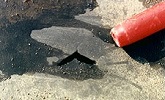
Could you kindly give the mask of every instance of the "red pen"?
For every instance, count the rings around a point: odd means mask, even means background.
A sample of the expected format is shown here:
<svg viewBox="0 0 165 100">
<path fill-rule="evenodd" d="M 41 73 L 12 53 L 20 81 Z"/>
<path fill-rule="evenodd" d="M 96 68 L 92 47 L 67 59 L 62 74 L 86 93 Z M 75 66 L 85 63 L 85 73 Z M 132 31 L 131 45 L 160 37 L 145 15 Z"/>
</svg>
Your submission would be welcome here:
<svg viewBox="0 0 165 100">
<path fill-rule="evenodd" d="M 119 24 L 113 28 L 112 29 L 110 33 L 114 40 L 117 45 L 117 46 L 122 47 L 128 45 L 129 45 L 140 40 L 157 32 L 165 28 L 165 1 L 163 1 L 155 5 L 150 8 L 149 8 L 142 12 L 124 21 L 123 23 Z"/>
</svg>

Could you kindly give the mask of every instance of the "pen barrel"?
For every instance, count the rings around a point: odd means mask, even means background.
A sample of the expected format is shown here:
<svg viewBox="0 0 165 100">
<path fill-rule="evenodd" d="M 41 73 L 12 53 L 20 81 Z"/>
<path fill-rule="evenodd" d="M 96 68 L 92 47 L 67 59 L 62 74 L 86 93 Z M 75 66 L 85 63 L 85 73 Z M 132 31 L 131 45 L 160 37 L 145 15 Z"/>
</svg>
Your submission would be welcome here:
<svg viewBox="0 0 165 100">
<path fill-rule="evenodd" d="M 146 10 L 124 21 L 123 23 L 119 24 L 113 28 L 112 29 L 110 33 L 114 40 L 117 45 L 117 46 L 122 47 L 133 43 L 138 41 L 159 31 L 165 28 L 165 1 L 163 1 L 155 5 L 150 8 L 146 9 Z"/>
</svg>

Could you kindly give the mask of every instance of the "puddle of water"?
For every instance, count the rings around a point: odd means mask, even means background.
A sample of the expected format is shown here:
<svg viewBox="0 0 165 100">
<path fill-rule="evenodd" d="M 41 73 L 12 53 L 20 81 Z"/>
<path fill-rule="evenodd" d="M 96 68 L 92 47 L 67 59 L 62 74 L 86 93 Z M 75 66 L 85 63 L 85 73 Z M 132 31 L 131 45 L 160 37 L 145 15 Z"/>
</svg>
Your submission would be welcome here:
<svg viewBox="0 0 165 100">
<path fill-rule="evenodd" d="M 105 74 L 95 65 L 94 65 L 93 61 L 89 59 L 89 61 L 93 63 L 91 64 L 80 60 L 76 60 L 80 57 L 76 57 L 74 56 L 68 63 L 57 66 L 56 63 L 49 64 L 47 60 L 48 57 L 54 57 L 61 58 L 66 55 L 63 51 L 56 48 L 52 48 L 52 47 L 42 43 L 38 42 L 30 37 L 31 31 L 48 27 L 55 26 L 71 27 L 80 28 L 84 28 L 88 30 L 92 31 L 93 34 L 105 42 L 111 43 L 115 43 L 112 39 L 109 34 L 110 29 L 105 29 L 101 27 L 93 25 L 74 19 L 55 19 L 54 20 L 53 15 L 46 15 L 44 16 L 49 16 L 49 20 L 46 20 L 46 23 L 44 23 L 45 19 L 44 18 L 42 22 L 42 18 L 37 20 L 29 20 L 22 22 L 18 22 L 13 25 L 9 26 L 6 28 L 1 28 L 0 41 L 0 70 L 1 70 L 8 76 L 15 74 L 17 74 L 21 75 L 27 72 L 38 72 L 47 73 L 59 76 L 70 79 L 75 79 L 82 80 L 91 78 L 96 79 L 102 78 Z M 165 65 L 163 60 L 161 59 L 165 57 L 164 47 L 165 35 L 163 30 L 152 36 L 147 38 L 132 45 L 125 47 L 124 48 L 125 51 L 134 59 L 140 62 L 154 62 L 159 63 L 163 66 Z M 77 53 L 78 56 L 82 55 Z"/>
<path fill-rule="evenodd" d="M 70 79 L 75 79 L 82 80 L 86 79 L 91 78 L 95 79 L 102 78 L 104 74 L 103 73 L 96 65 L 85 63 L 87 62 L 78 61 L 74 60 L 67 64 L 59 67 L 55 63 L 50 65 L 48 61 L 47 60 L 48 57 L 56 57 L 59 59 L 63 58 L 64 56 L 69 55 L 60 50 L 52 47 L 42 43 L 38 42 L 30 37 L 32 30 L 43 29 L 41 28 L 49 27 L 55 25 L 59 26 L 63 26 L 76 25 L 78 25 L 74 27 L 79 27 L 86 28 L 89 30 L 93 30 L 94 36 L 95 34 L 98 38 L 102 38 L 102 39 L 107 42 L 109 38 L 105 38 L 108 36 L 107 32 L 109 33 L 107 29 L 102 28 L 98 26 L 92 25 L 79 21 L 75 20 L 68 19 L 68 21 L 64 20 L 66 19 L 60 19 L 62 20 L 51 21 L 45 24 L 46 23 L 41 23 L 40 20 L 29 20 L 21 22 L 18 22 L 5 28 L 1 28 L 0 41 L 0 47 L 1 45 L 0 52 L 0 70 L 2 70 L 5 75 L 9 77 L 14 74 L 18 74 L 21 75 L 27 72 L 35 72 L 46 73 L 51 74 Z M 105 33 L 101 35 L 100 32 L 101 32 Z M 75 25 L 74 21 L 77 23 Z M 50 23 L 53 22 L 55 23 Z M 63 22 L 62 24 L 60 23 Z"/>
</svg>

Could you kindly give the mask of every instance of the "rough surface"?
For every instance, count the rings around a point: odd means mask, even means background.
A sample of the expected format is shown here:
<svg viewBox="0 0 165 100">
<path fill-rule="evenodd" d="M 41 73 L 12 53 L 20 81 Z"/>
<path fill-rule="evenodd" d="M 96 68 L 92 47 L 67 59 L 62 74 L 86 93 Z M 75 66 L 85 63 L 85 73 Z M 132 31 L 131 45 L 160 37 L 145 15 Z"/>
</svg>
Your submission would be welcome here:
<svg viewBox="0 0 165 100">
<path fill-rule="evenodd" d="M 145 9 L 145 8 L 142 4 L 142 3 L 137 0 L 131 1 L 133 0 L 107 0 L 101 1 L 103 0 L 97 0 L 99 6 L 96 10 L 96 11 L 102 18 L 102 22 L 104 26 L 109 27 L 113 27 L 127 18 L 128 18 L 137 13 Z"/>
<path fill-rule="evenodd" d="M 109 30 L 102 28 L 101 18 L 94 12 L 89 12 L 86 14 L 75 18 L 79 20 L 67 19 L 58 19 L 58 21 L 44 20 L 41 23 L 28 21 L 14 24 L 7 28 L 1 29 L 0 40 L 1 52 L 0 58 L 1 70 L 11 75 L 11 78 L 0 82 L 0 100 L 164 100 L 165 98 L 165 87 L 164 89 L 165 81 L 165 62 L 164 44 L 164 31 L 160 32 L 159 36 L 153 36 L 158 38 L 153 42 L 153 37 L 123 49 L 115 46 L 109 36 Z M 103 1 L 98 3 L 111 6 L 117 10 L 110 13 L 121 13 L 124 19 L 129 15 L 124 15 L 124 11 L 122 9 L 117 9 L 118 4 L 118 8 L 123 7 L 123 3 L 131 16 L 136 12 L 140 11 L 139 8 L 134 6 L 136 11 L 129 11 L 133 6 L 129 4 L 137 5 L 143 8 L 142 3 L 137 0 L 132 1 L 130 0 L 125 1 L 119 0 L 101 0 Z M 96 61 L 96 65 L 90 65 L 75 59 L 61 66 L 57 66 L 58 61 L 64 58 L 77 50 L 81 54 L 91 59 Z M 122 18 L 115 18 L 111 17 L 112 21 L 121 21 Z M 4 74 L 0 71 L 0 79 L 3 79 Z M 152 49 L 144 48 L 146 47 L 151 47 Z M 146 52 L 150 53 L 148 57 Z M 151 61 L 151 58 L 157 58 Z M 115 2 L 117 6 L 114 6 Z"/>
<path fill-rule="evenodd" d="M 147 8 L 152 6 L 164 0 L 140 0 L 138 1 L 142 2 L 145 7 L 147 7 Z"/>
<path fill-rule="evenodd" d="M 45 28 L 41 30 L 36 30 L 32 31 L 31 37 L 39 41 L 40 42 L 45 43 L 53 47 L 58 48 L 65 52 L 66 53 L 71 54 L 78 50 L 80 54 L 82 54 L 90 58 L 94 58 L 97 59 L 105 53 L 104 49 L 106 46 L 104 42 L 102 42 L 102 40 L 93 35 L 92 32 L 82 28 L 76 29 L 78 28 L 69 28 L 65 27 L 61 28 L 62 27 L 58 27 L 52 26 L 54 27 L 46 28 Z"/>
<path fill-rule="evenodd" d="M 82 81 L 70 80 L 63 78 L 46 74 L 38 74 L 38 73 L 30 75 L 29 74 L 25 74 L 21 76 L 16 75 L 12 75 L 11 79 L 9 79 L 0 83 L 0 89 L 1 93 L 0 96 L 2 100 L 9 99 L 25 99 L 23 100 L 35 99 L 39 100 L 42 99 L 51 100 L 55 99 L 68 100 L 66 99 L 75 100 L 94 100 L 92 99 L 101 100 L 107 100 L 111 99 L 118 100 L 160 100 L 164 99 L 165 94 L 164 87 L 165 83 L 164 78 L 164 72 L 162 68 L 154 69 L 148 64 L 141 64 L 133 60 L 121 49 L 112 46 L 107 43 L 101 42 L 100 46 L 101 45 L 106 45 L 103 50 L 104 52 L 99 58 L 95 59 L 99 68 L 103 71 L 105 75 L 100 79 L 90 79 Z M 42 42 L 47 43 L 49 40 L 50 45 L 54 46 L 52 39 L 46 40 L 47 37 L 41 37 L 45 29 L 42 29 L 40 35 L 35 35 L 40 33 L 33 31 L 33 38 L 39 36 L 38 41 L 42 41 L 39 39 L 43 38 Z M 53 28 L 47 29 L 47 33 L 50 32 L 49 36 L 51 36 L 51 30 L 55 28 L 51 27 Z M 78 29 L 76 34 L 83 35 L 79 31 L 83 29 Z M 64 31 L 66 32 L 60 35 L 66 34 L 66 36 L 68 31 Z M 72 46 L 72 43 L 68 42 L 68 45 Z M 66 49 L 64 45 L 60 45 L 65 49 Z M 87 48 L 86 47 L 86 52 L 89 52 Z M 92 41 L 99 41 L 94 39 Z M 96 47 L 90 47 L 93 48 L 98 48 Z M 58 27 L 54 29 L 59 29 Z M 61 32 L 63 29 L 61 27 Z M 87 33 L 84 31 L 85 35 Z M 63 39 L 68 39 L 68 37 Z M 75 50 L 73 47 L 73 51 Z M 67 35 L 70 36 L 70 34 Z M 88 42 L 90 41 L 85 41 Z"/>
<path fill-rule="evenodd" d="M 99 14 L 99 16 L 103 17 L 102 18 L 102 22 L 104 26 L 109 27 L 113 27 L 118 24 L 125 20 L 126 19 L 140 12 L 141 12 L 147 8 L 153 6 L 153 5 L 162 1 L 164 0 L 133 0 L 135 1 L 129 0 L 97 0 L 98 4 L 99 5 L 97 9 L 94 10 Z M 129 7 L 128 5 L 129 3 Z"/>
<path fill-rule="evenodd" d="M 11 24 L 18 22 L 18 21 L 33 20 L 44 18 L 48 18 L 47 16 L 48 14 L 53 16 L 56 18 L 73 17 L 76 15 L 81 14 L 79 13 L 84 13 L 86 8 L 87 8 L 88 3 L 90 3 L 89 0 L 0 0 L 0 14 L 1 12 L 0 19 L 0 26 L 3 27 L 1 26 L 5 27 Z"/>
</svg>

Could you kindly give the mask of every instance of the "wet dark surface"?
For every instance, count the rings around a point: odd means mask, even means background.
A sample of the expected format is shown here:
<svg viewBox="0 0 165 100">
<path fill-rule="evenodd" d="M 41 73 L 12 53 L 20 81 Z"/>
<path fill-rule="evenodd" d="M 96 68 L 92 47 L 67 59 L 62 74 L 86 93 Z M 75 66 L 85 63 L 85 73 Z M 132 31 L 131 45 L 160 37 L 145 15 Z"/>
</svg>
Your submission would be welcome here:
<svg viewBox="0 0 165 100">
<path fill-rule="evenodd" d="M 72 79 L 77 80 L 83 80 L 91 78 L 94 79 L 99 79 L 103 78 L 104 74 L 104 71 L 103 71 L 98 68 L 99 67 L 93 64 L 90 64 L 80 61 L 75 58 L 73 59 L 65 64 L 64 64 L 60 66 L 49 67 L 45 68 L 45 72 L 46 71 L 48 70 L 49 72 L 49 74 L 60 76 L 64 78 Z"/>
<path fill-rule="evenodd" d="M 95 0 L 58 0 L 34 0 L 36 1 L 30 0 L 0 0 L 0 14 L 1 12 L 0 20 L 0 24 L 1 28 L 3 26 L 9 25 L 15 23 L 19 21 L 23 21 L 33 19 L 33 20 L 37 19 L 45 14 L 45 16 L 47 16 L 47 12 L 55 15 L 54 16 L 54 17 L 59 18 L 68 18 L 68 17 L 72 18 L 76 15 L 85 13 L 85 9 L 88 8 L 93 9 L 97 3 L 96 2 Z M 92 6 L 89 6 L 90 5 Z"/>
<path fill-rule="evenodd" d="M 1 64 L 0 70 L 8 77 L 9 77 L 14 74 L 18 74 L 21 75 L 27 72 L 33 72 L 48 73 L 54 75 L 60 76 L 65 78 L 82 80 L 90 78 L 98 79 L 104 76 L 104 73 L 95 65 L 95 61 L 92 61 L 90 64 L 80 60 L 79 61 L 74 59 L 73 59 L 69 62 L 58 67 L 56 62 L 54 65 L 49 66 L 47 59 L 45 58 L 55 56 L 59 58 L 60 60 L 65 58 L 63 57 L 70 54 L 67 54 L 57 48 L 54 48 L 45 44 L 38 42 L 30 37 L 31 31 L 35 29 L 41 29 L 47 27 L 54 26 L 52 25 L 60 26 L 71 27 L 70 26 L 78 28 L 78 27 L 85 28 L 89 30 L 92 30 L 94 35 L 100 38 L 104 41 L 106 42 L 110 42 L 109 35 L 108 36 L 109 30 L 105 29 L 98 26 L 88 24 L 74 19 L 52 19 L 48 24 L 43 23 L 39 20 L 29 20 L 21 22 L 17 22 L 16 24 L 11 25 L 6 28 L 1 28 L 0 40 L 1 45 L 0 52 L 1 53 L 0 58 L 0 66 Z M 82 58 L 77 58 L 80 56 L 76 56 L 78 57 L 75 59 L 80 59 Z M 52 20 L 55 22 L 51 24 Z"/>
<path fill-rule="evenodd" d="M 41 99 L 80 99 L 84 100 L 89 99 L 108 100 L 113 99 L 117 100 L 128 99 L 132 100 L 137 99 L 143 100 L 150 99 L 156 100 L 160 99 L 164 100 L 164 89 L 163 91 L 164 83 L 164 71 L 161 67 L 159 70 L 151 68 L 148 64 L 143 65 L 137 62 L 145 63 L 148 61 L 144 59 L 147 59 L 156 63 L 161 62 L 163 66 L 164 59 L 163 56 L 158 58 L 155 54 L 151 55 L 157 59 L 150 59 L 149 54 L 145 55 L 147 51 L 146 45 L 151 45 L 152 50 L 150 53 L 154 52 L 154 50 L 160 55 L 159 51 L 163 50 L 161 46 L 157 46 L 158 49 L 153 49 L 152 47 L 164 41 L 161 36 L 160 38 L 158 35 L 158 39 L 155 44 L 151 41 L 141 42 L 124 48 L 125 50 L 133 59 L 128 56 L 121 48 L 115 47 L 112 39 L 109 35 L 109 29 L 105 29 L 100 26 L 91 25 L 77 20 L 64 17 L 60 19 L 55 18 L 53 14 L 47 13 L 49 15 L 46 17 L 41 17 L 36 20 L 28 20 L 23 22 L 19 22 L 6 28 L 0 28 L 0 54 L 0 68 L 8 77 L 12 76 L 10 80 L 0 82 L 0 92 L 1 90 L 0 98 L 5 100 L 10 99 Z M 75 46 L 74 41 L 78 44 L 84 44 L 79 46 L 77 53 L 75 49 L 71 49 L 71 51 L 75 52 L 72 56 L 70 51 L 68 54 L 68 47 L 64 44 L 64 49 L 57 46 L 57 40 L 56 36 L 58 36 L 62 39 L 63 36 L 66 36 L 62 41 L 68 42 L 67 40 L 71 39 L 72 41 L 67 44 L 74 48 Z M 41 33 L 33 35 L 35 38 L 32 37 L 32 34 L 36 32 L 36 34 L 38 29 Z M 35 74 L 31 75 L 25 72 L 36 72 Z M 98 57 L 92 57 L 97 54 L 95 53 L 99 53 Z M 61 60 L 63 61 L 58 67 L 58 65 Z M 95 22 L 96 17 L 92 17 Z M 62 35 L 59 33 L 68 34 L 66 35 Z M 69 55 L 72 57 L 67 60 Z M 54 26 L 63 26 L 58 28 Z M 38 43 L 39 39 L 44 40 L 39 42 Z M 88 43 L 94 45 L 85 45 Z M 87 58 L 90 63 L 86 62 Z M 84 18 L 90 19 L 88 16 Z M 84 50 L 86 54 L 82 53 Z M 84 57 L 85 61 L 81 59 Z M 144 51 L 139 48 L 145 49 Z M 55 30 L 59 28 L 59 31 Z M 74 81 L 76 80 L 82 80 L 80 81 Z M 90 50 L 89 48 L 94 48 Z M 139 62 L 134 61 L 134 59 Z M 72 27 L 76 29 L 70 28 Z M 53 33 L 57 32 L 57 34 Z M 79 38 L 76 36 L 80 36 Z M 137 51 L 142 50 L 139 52 Z M 1 80 L 1 74 L 0 77 Z"/>
<path fill-rule="evenodd" d="M 65 62 L 65 57 L 63 56 L 69 56 L 70 55 L 63 52 L 63 51 L 57 48 L 54 48 L 45 44 L 38 42 L 30 37 L 31 31 L 35 29 L 41 29 L 46 27 L 55 26 L 73 27 L 80 28 L 84 28 L 94 32 L 92 33 L 103 41 L 108 43 L 111 45 L 115 43 L 113 41 L 109 34 L 110 29 L 106 29 L 77 20 L 73 19 L 64 19 L 54 20 L 53 18 L 48 24 L 43 24 L 40 20 L 30 21 L 30 20 L 22 22 L 19 22 L 6 28 L 2 28 L 1 30 L 1 34 L 0 38 L 1 42 L 1 49 L 0 54 L 1 52 L 0 59 L 1 58 L 0 62 L 1 66 L 0 69 L 8 76 L 15 74 L 17 74 L 21 75 L 27 72 L 35 72 L 48 73 L 54 75 L 60 76 L 65 78 L 82 80 L 90 78 L 98 79 L 104 76 L 104 72 L 99 69 L 98 68 L 93 61 L 88 58 L 90 62 L 93 62 L 90 64 L 79 59 L 80 56 L 81 59 L 83 55 L 76 53 L 78 56 L 74 56 L 69 60 Z M 164 30 L 161 31 L 155 34 L 129 46 L 123 48 L 132 58 L 141 63 L 146 63 L 151 62 L 149 63 L 161 64 L 164 68 L 164 61 L 163 59 L 165 55 L 164 48 L 164 43 L 165 39 Z M 55 56 L 60 59 L 59 61 L 50 66 L 46 58 L 49 57 L 53 57 L 51 56 Z M 62 58 L 65 63 L 61 63 L 60 66 L 56 65 L 62 60 Z M 52 21 L 52 20 L 56 23 L 51 23 Z"/>
<path fill-rule="evenodd" d="M 72 62 L 72 61 L 67 63 L 67 70 L 65 69 L 66 65 L 64 64 L 60 66 L 60 70 L 56 64 L 52 66 L 48 65 L 47 57 L 58 57 L 60 60 L 64 58 L 64 56 L 68 56 L 70 55 L 63 52 L 63 51 L 57 48 L 54 48 L 45 44 L 38 42 L 30 37 L 32 30 L 37 30 L 53 26 L 71 27 L 88 29 L 88 30 L 93 32 L 94 35 L 100 38 L 105 42 L 109 42 L 109 35 L 106 34 L 110 32 L 108 31 L 110 30 L 102 28 L 98 26 L 88 24 L 84 22 L 74 19 L 74 16 L 80 14 L 85 13 L 85 9 L 90 8 L 88 9 L 93 10 L 97 5 L 96 0 L 78 0 L 80 1 L 75 0 L 69 1 L 65 0 L 61 1 L 45 1 L 39 0 L 34 2 L 30 0 L 29 2 L 23 1 L 1 1 L 3 6 L 1 10 L 3 14 L 2 14 L 1 18 L 2 26 L 0 30 L 1 34 L 0 35 L 0 70 L 8 77 L 14 74 L 18 74 L 21 75 L 27 72 L 38 72 L 47 73 L 55 75 L 62 76 L 66 78 L 75 79 L 81 79 L 81 80 L 85 79 L 98 77 L 99 76 L 93 73 L 101 72 L 94 63 L 90 64 L 85 62 L 78 61 Z M 83 69 L 83 73 L 88 72 L 82 76 L 80 72 L 81 69 Z M 76 65 L 76 67 L 72 68 L 74 62 Z M 62 75 L 65 73 L 71 73 L 68 75 Z M 69 69 L 77 69 L 73 71 L 76 73 L 72 73 L 73 70 Z M 101 73 L 99 77 L 103 76 Z M 78 56 L 76 59 L 80 59 Z M 72 63 L 71 65 L 68 64 Z M 75 77 L 80 76 L 77 78 Z"/>
<path fill-rule="evenodd" d="M 22 74 L 28 71 L 32 71 L 34 70 L 38 71 L 42 71 L 43 67 L 47 64 L 46 57 L 49 56 L 55 55 L 58 56 L 64 54 L 62 51 L 55 48 L 50 47 L 45 44 L 40 43 L 32 39 L 30 36 L 32 29 L 36 27 L 36 26 L 35 22 L 27 21 L 25 22 L 21 22 L 13 25 L 7 28 L 2 29 L 1 31 L 1 35 L 2 35 L 3 32 L 3 36 L 1 36 L 1 40 L 4 44 L 0 45 L 4 47 L 1 48 L 1 70 L 7 74 L 7 75 L 18 74 Z"/>
<path fill-rule="evenodd" d="M 94 35 L 110 45 L 115 44 L 109 34 L 110 29 L 106 29 L 101 26 L 92 25 L 69 17 L 58 18 L 54 17 L 54 14 L 48 12 L 42 15 L 36 20 L 31 20 L 21 21 L 16 23 L 0 29 L 1 34 L 0 35 L 0 70 L 8 77 L 14 74 L 18 74 L 21 75 L 27 72 L 33 72 L 48 73 L 54 75 L 60 76 L 65 78 L 82 80 L 91 78 L 96 79 L 102 78 L 104 76 L 104 72 L 99 69 L 95 64 L 96 62 L 80 54 L 76 51 L 76 55 L 71 55 L 71 59 L 68 59 L 63 56 L 70 56 L 58 48 L 54 48 L 43 43 L 37 42 L 36 40 L 32 39 L 30 35 L 33 30 L 37 30 L 53 26 L 71 27 L 78 28 L 83 28 L 91 31 Z M 164 45 L 165 37 L 164 30 L 163 30 L 149 37 L 131 45 L 123 48 L 132 58 L 141 63 L 152 63 L 159 64 L 164 67 L 165 66 L 164 59 L 165 53 L 164 49 Z M 54 56 L 58 57 L 60 60 L 52 65 L 48 65 L 47 57 L 52 57 Z M 85 57 L 85 61 L 81 58 Z M 58 62 L 62 60 L 61 64 Z M 109 48 L 113 50 L 115 48 Z"/>
</svg>

